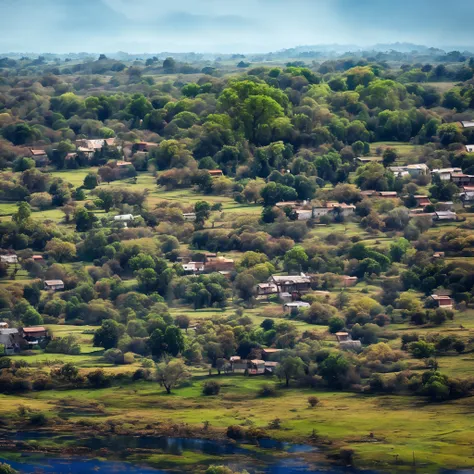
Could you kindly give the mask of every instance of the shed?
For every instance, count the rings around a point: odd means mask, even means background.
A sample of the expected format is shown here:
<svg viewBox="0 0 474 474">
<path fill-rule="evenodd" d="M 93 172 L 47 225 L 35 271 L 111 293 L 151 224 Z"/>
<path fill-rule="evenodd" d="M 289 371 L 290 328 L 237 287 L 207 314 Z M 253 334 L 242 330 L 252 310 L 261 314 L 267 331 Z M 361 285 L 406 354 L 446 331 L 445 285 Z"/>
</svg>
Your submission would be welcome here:
<svg viewBox="0 0 474 474">
<path fill-rule="evenodd" d="M 118 215 L 114 217 L 114 220 L 117 221 L 132 221 L 134 220 L 134 216 L 131 214 L 125 214 L 123 215 Z"/>
<path fill-rule="evenodd" d="M 248 371 L 249 375 L 260 375 L 265 373 L 265 361 L 257 359 L 253 359 L 255 360 L 250 360 L 249 365 Z"/>
<path fill-rule="evenodd" d="M 18 263 L 18 259 L 17 255 L 13 254 L 8 254 L 10 255 L 1 255 L 0 258 L 0 262 L 3 263 L 10 264 L 14 264 Z"/>
<path fill-rule="evenodd" d="M 288 302 L 283 305 L 283 308 L 285 312 L 290 312 L 294 309 L 298 309 L 297 310 L 306 308 L 310 307 L 310 304 L 306 302 L 300 301 L 294 301 L 292 302 Z"/>
<path fill-rule="evenodd" d="M 462 127 L 465 128 L 470 128 L 474 127 L 474 121 L 462 121 L 460 122 Z"/>
<path fill-rule="evenodd" d="M 434 294 L 430 297 L 438 304 L 436 305 L 440 308 L 447 309 L 452 309 L 453 305 L 453 301 L 449 296 L 443 295 Z"/>
<path fill-rule="evenodd" d="M 208 172 L 211 176 L 212 177 L 219 177 L 224 176 L 223 171 L 218 169 L 216 170 L 208 170 Z"/>
<path fill-rule="evenodd" d="M 47 290 L 52 290 L 54 291 L 59 290 L 63 290 L 65 287 L 64 282 L 61 280 L 45 280 L 44 283 L 44 289 Z"/>
<path fill-rule="evenodd" d="M 196 213 L 192 212 L 194 213 L 183 213 L 183 217 L 185 221 L 189 221 L 191 222 L 196 221 Z"/>
<path fill-rule="evenodd" d="M 348 332 L 336 332 L 335 334 L 336 338 L 339 343 L 351 340 L 351 338 Z"/>
</svg>

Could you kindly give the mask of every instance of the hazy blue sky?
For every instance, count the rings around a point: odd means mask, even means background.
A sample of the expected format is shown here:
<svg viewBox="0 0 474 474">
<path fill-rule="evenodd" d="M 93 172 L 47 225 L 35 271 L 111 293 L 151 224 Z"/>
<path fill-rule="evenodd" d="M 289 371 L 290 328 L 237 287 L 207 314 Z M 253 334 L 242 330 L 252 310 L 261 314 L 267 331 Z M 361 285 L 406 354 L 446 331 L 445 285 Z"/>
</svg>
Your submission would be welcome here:
<svg viewBox="0 0 474 474">
<path fill-rule="evenodd" d="M 120 50 L 131 52 L 190 51 L 215 52 L 248 52 L 271 51 L 299 45 L 320 44 L 358 44 L 363 46 L 378 43 L 404 41 L 436 46 L 451 45 L 474 45 L 472 22 L 474 15 L 474 0 L 458 0 L 452 3 L 441 0 L 165 0 L 0 0 L 0 51 L 59 52 L 112 52 Z"/>
</svg>

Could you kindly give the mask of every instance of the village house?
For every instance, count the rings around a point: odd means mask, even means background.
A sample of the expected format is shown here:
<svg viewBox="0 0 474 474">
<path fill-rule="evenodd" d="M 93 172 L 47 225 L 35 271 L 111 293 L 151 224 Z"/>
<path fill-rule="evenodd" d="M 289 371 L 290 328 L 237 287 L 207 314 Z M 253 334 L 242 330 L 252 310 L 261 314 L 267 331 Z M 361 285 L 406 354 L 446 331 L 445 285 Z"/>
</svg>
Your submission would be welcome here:
<svg viewBox="0 0 474 474">
<path fill-rule="evenodd" d="M 322 205 L 313 207 L 312 213 L 314 218 L 315 218 L 327 215 L 331 213 L 336 213 L 338 210 L 344 217 L 348 217 L 354 214 L 355 210 L 355 206 L 344 203 L 333 202 L 331 201 L 325 203 Z"/>
<path fill-rule="evenodd" d="M 460 123 L 463 128 L 470 128 L 474 127 L 474 121 L 461 121 Z"/>
<path fill-rule="evenodd" d="M 292 209 L 292 210 L 301 208 L 308 203 L 305 201 L 283 201 L 275 204 L 275 207 L 282 209 L 288 208 Z"/>
<path fill-rule="evenodd" d="M 448 181 L 451 180 L 451 175 L 454 173 L 462 173 L 462 169 L 454 167 L 455 168 L 449 168 L 435 169 L 431 171 L 432 176 L 437 175 L 439 176 L 440 180 L 444 181 Z"/>
<path fill-rule="evenodd" d="M 30 258 L 32 258 L 32 260 L 38 263 L 44 263 L 44 257 L 41 255 L 34 255 Z"/>
<path fill-rule="evenodd" d="M 433 258 L 437 259 L 444 258 L 445 256 L 445 252 L 436 252 L 433 254 Z"/>
<path fill-rule="evenodd" d="M 266 362 L 272 357 L 281 352 L 282 352 L 282 349 L 272 348 L 266 348 L 262 350 L 262 359 L 266 361 Z"/>
<path fill-rule="evenodd" d="M 129 166 L 133 166 L 133 163 L 128 161 L 123 161 L 121 160 L 116 162 L 116 166 L 120 168 Z"/>
<path fill-rule="evenodd" d="M 411 176 L 412 178 L 416 178 L 423 175 L 427 175 L 429 172 L 429 167 L 425 164 L 410 164 L 412 165 L 400 166 L 396 166 L 388 167 L 388 169 L 398 177 Z"/>
<path fill-rule="evenodd" d="M 12 355 L 20 351 L 25 344 L 23 338 L 20 334 L 19 330 L 15 328 L 0 328 L 0 343 L 4 348 L 4 355 Z"/>
<path fill-rule="evenodd" d="M 382 192 L 378 192 L 377 197 L 378 197 L 386 199 L 394 199 L 398 197 L 397 192 L 393 191 L 380 191 Z"/>
<path fill-rule="evenodd" d="M 365 190 L 360 192 L 360 194 L 364 197 L 365 197 L 369 198 L 374 197 L 378 194 L 377 191 L 373 190 Z"/>
<path fill-rule="evenodd" d="M 298 209 L 294 211 L 294 212 L 297 217 L 297 220 L 308 220 L 312 218 L 313 217 L 313 213 L 312 209 Z"/>
<path fill-rule="evenodd" d="M 256 286 L 257 293 L 257 297 L 263 297 L 277 294 L 278 292 L 278 288 L 276 284 L 272 283 L 261 283 Z"/>
<path fill-rule="evenodd" d="M 192 212 L 193 213 L 183 213 L 183 217 L 185 221 L 192 222 L 196 221 L 196 213 Z"/>
<path fill-rule="evenodd" d="M 63 281 L 58 279 L 59 280 L 45 280 L 44 283 L 44 289 L 50 291 L 48 290 L 55 291 L 64 290 L 65 286 Z"/>
<path fill-rule="evenodd" d="M 309 308 L 311 305 L 309 303 L 301 301 L 291 301 L 293 302 L 288 302 L 283 305 L 283 310 L 284 308 L 285 313 L 290 313 L 294 310 L 299 310 Z"/>
<path fill-rule="evenodd" d="M 372 157 L 368 157 L 362 156 L 364 157 L 357 157 L 356 156 L 355 161 L 361 164 L 365 164 L 373 162 L 380 162 L 384 159 L 382 157 L 376 156 Z"/>
<path fill-rule="evenodd" d="M 453 221 L 457 220 L 457 215 L 455 212 L 451 211 L 437 211 L 434 213 L 433 220 L 436 221 Z"/>
<path fill-rule="evenodd" d="M 30 149 L 30 152 L 31 156 L 35 161 L 38 166 L 44 166 L 49 163 L 49 159 L 47 154 L 45 150 L 37 149 Z"/>
<path fill-rule="evenodd" d="M 10 265 L 11 264 L 17 264 L 18 262 L 18 256 L 15 254 L 10 254 L 6 255 L 0 255 L 0 262 L 3 263 Z"/>
<path fill-rule="evenodd" d="M 469 206 L 474 204 L 474 186 L 462 186 L 462 191 L 459 195 L 464 207 L 467 205 Z"/>
<path fill-rule="evenodd" d="M 41 326 L 36 327 L 32 327 L 22 328 L 21 333 L 24 339 L 28 343 L 29 348 L 33 348 L 48 338 L 48 330 Z"/>
<path fill-rule="evenodd" d="M 268 282 L 272 283 L 276 285 L 278 289 L 278 293 L 287 293 L 295 296 L 301 293 L 307 292 L 311 290 L 311 279 L 302 273 L 301 275 L 291 276 L 276 276 L 274 275 L 269 278 Z"/>
<path fill-rule="evenodd" d="M 223 171 L 218 169 L 216 170 L 208 170 L 208 174 L 209 173 L 211 177 L 215 178 L 216 177 L 220 177 L 224 176 Z"/>
<path fill-rule="evenodd" d="M 351 338 L 348 332 L 336 332 L 335 335 L 338 342 L 345 342 L 351 340 Z"/>
<path fill-rule="evenodd" d="M 415 195 L 414 197 L 417 202 L 418 207 L 422 207 L 423 208 L 431 204 L 432 204 L 428 196 L 424 195 Z"/>
<path fill-rule="evenodd" d="M 132 146 L 133 151 L 136 152 L 149 152 L 151 148 L 153 148 L 159 146 L 159 144 L 158 143 L 150 142 L 137 142 L 139 143 L 134 143 Z"/>
<path fill-rule="evenodd" d="M 474 145 L 466 145 L 466 151 L 469 153 L 473 153 L 474 151 Z"/>
<path fill-rule="evenodd" d="M 474 175 L 469 175 L 462 173 L 452 173 L 451 176 L 451 181 L 455 184 L 460 187 L 467 186 L 473 186 L 474 184 Z"/>
<path fill-rule="evenodd" d="M 114 217 L 114 221 L 120 221 L 129 222 L 134 220 L 134 216 L 131 214 L 125 214 L 123 215 L 118 215 Z"/>
<path fill-rule="evenodd" d="M 335 335 L 341 349 L 345 350 L 360 351 L 362 347 L 361 341 L 357 340 L 352 340 L 352 339 L 349 333 L 345 332 L 337 332 Z"/>
<path fill-rule="evenodd" d="M 452 309 L 453 307 L 453 302 L 452 298 L 446 295 L 442 295 L 434 294 L 429 297 L 436 302 L 437 307 L 444 309 Z"/>
<path fill-rule="evenodd" d="M 204 272 L 205 268 L 205 264 L 202 262 L 190 262 L 186 263 L 183 263 L 182 266 L 183 269 L 186 274 L 198 274 Z"/>
<path fill-rule="evenodd" d="M 233 259 L 229 259 L 221 256 L 212 256 L 210 257 L 206 256 L 205 263 L 205 272 L 222 272 L 231 271 L 235 270 L 235 263 Z"/>
<path fill-rule="evenodd" d="M 343 275 L 341 278 L 343 287 L 351 287 L 357 284 L 358 280 L 359 279 L 355 276 L 351 276 Z"/>
</svg>

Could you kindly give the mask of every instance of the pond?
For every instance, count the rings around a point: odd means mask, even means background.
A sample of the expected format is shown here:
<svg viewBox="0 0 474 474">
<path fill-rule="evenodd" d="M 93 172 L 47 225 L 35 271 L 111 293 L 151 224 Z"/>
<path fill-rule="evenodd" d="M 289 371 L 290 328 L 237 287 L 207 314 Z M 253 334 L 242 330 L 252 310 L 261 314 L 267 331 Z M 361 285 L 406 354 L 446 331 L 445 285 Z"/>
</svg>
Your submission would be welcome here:
<svg viewBox="0 0 474 474">
<path fill-rule="evenodd" d="M 3 435 L 3 438 L 18 441 L 37 442 L 54 440 L 55 446 L 69 446 L 74 445 L 88 448 L 93 451 L 107 450 L 107 460 L 89 459 L 77 456 L 62 457 L 55 455 L 49 456 L 38 453 L 25 452 L 11 460 L 3 459 L 0 452 L 0 462 L 6 462 L 21 473 L 73 473 L 96 472 L 105 474 L 124 473 L 162 474 L 192 472 L 192 466 L 180 467 L 178 463 L 165 469 L 156 469 L 150 466 L 145 456 L 142 461 L 134 457 L 133 462 L 127 459 L 131 452 L 161 454 L 182 457 L 196 455 L 203 456 L 206 460 L 204 466 L 210 464 L 227 465 L 234 470 L 247 470 L 251 473 L 280 474 L 317 473 L 336 474 L 360 472 L 352 469 L 333 468 L 325 464 L 316 470 L 304 457 L 309 454 L 318 454 L 318 449 L 312 446 L 282 442 L 270 439 L 260 439 L 256 445 L 237 444 L 221 441 L 172 437 L 139 437 L 115 435 L 99 437 L 86 437 L 82 439 L 68 435 L 63 436 L 45 432 L 23 432 Z M 88 457 L 94 457 L 93 453 Z"/>
<path fill-rule="evenodd" d="M 71 474 L 93 472 L 104 474 L 124 473 L 137 474 L 156 474 L 189 473 L 194 471 L 192 463 L 180 465 L 179 459 L 195 455 L 203 467 L 210 464 L 227 465 L 237 471 L 245 469 L 252 474 L 352 474 L 362 473 L 367 474 L 376 474 L 381 471 L 359 470 L 328 465 L 317 457 L 318 449 L 310 445 L 295 444 L 266 439 L 260 439 L 256 445 L 239 444 L 205 439 L 194 439 L 174 437 L 144 437 L 122 436 L 86 437 L 82 439 L 69 435 L 63 436 L 51 433 L 24 432 L 20 433 L 3 434 L 3 439 L 32 442 L 52 439 L 56 445 L 70 446 L 74 445 L 88 448 L 92 451 L 107 450 L 107 460 L 89 459 L 79 456 L 62 457 L 57 455 L 49 456 L 39 453 L 17 453 L 13 460 L 3 459 L 0 451 L 0 462 L 6 462 L 21 473 L 45 473 Z M 146 453 L 156 460 L 155 455 L 167 455 L 168 464 L 163 469 L 153 468 L 146 456 L 129 458 L 132 453 Z M 440 471 L 444 474 L 474 474 L 474 471 Z M 173 465 L 169 465 L 169 456 L 178 461 Z M 93 452 L 89 457 L 94 458 Z"/>
</svg>

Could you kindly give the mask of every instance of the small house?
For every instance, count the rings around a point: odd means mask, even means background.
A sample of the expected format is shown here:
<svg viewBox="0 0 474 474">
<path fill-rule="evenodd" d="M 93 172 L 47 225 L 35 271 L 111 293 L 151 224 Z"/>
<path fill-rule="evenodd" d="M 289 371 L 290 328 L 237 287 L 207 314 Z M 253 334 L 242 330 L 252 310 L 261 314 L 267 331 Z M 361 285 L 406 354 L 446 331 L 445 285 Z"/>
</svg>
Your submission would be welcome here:
<svg viewBox="0 0 474 474">
<path fill-rule="evenodd" d="M 116 166 L 120 168 L 129 166 L 133 166 L 133 164 L 132 162 L 120 160 L 116 162 Z"/>
<path fill-rule="evenodd" d="M 445 252 L 436 252 L 433 254 L 433 258 L 437 259 L 444 258 L 445 256 Z"/>
<path fill-rule="evenodd" d="M 283 308 L 286 313 L 291 313 L 291 311 L 295 310 L 299 310 L 307 308 L 311 307 L 310 306 L 310 304 L 306 302 L 300 301 L 291 301 L 293 302 L 288 302 L 283 305 Z"/>
<path fill-rule="evenodd" d="M 336 335 L 335 333 L 336 338 L 339 343 L 351 340 L 351 338 L 348 332 L 336 332 Z"/>
<path fill-rule="evenodd" d="M 34 327 L 22 328 L 21 332 L 24 339 L 27 343 L 30 348 L 33 348 L 48 338 L 48 333 L 47 329 L 41 326 Z"/>
<path fill-rule="evenodd" d="M 147 152 L 152 148 L 159 146 L 159 144 L 158 143 L 150 142 L 140 142 L 133 144 L 133 145 L 132 149 L 137 152 Z"/>
<path fill-rule="evenodd" d="M 452 173 L 451 176 L 451 181 L 455 184 L 460 187 L 467 186 L 473 186 L 474 184 L 474 175 L 469 175 L 462 173 Z"/>
<path fill-rule="evenodd" d="M 223 171 L 218 169 L 219 170 L 208 170 L 209 175 L 214 178 L 219 177 L 220 177 L 224 176 Z"/>
<path fill-rule="evenodd" d="M 231 271 L 235 270 L 235 264 L 234 260 L 219 256 L 219 257 L 206 258 L 205 267 L 205 271 L 208 272 Z"/>
<path fill-rule="evenodd" d="M 192 212 L 194 213 L 183 213 L 183 217 L 185 221 L 189 222 L 193 222 L 196 221 L 196 213 Z"/>
<path fill-rule="evenodd" d="M 279 366 L 279 362 L 273 361 L 265 361 L 265 373 L 270 374 L 271 374 L 275 373 L 276 368 Z"/>
<path fill-rule="evenodd" d="M 50 291 L 55 291 L 64 290 L 65 286 L 63 281 L 58 279 L 59 280 L 45 280 L 44 283 L 44 289 Z"/>
<path fill-rule="evenodd" d="M 291 293 L 289 294 L 307 292 L 311 290 L 311 279 L 302 273 L 301 275 L 291 276 L 274 276 L 270 277 L 268 281 L 276 285 L 279 293 Z"/>
<path fill-rule="evenodd" d="M 434 294 L 429 297 L 436 302 L 436 304 L 439 308 L 446 309 L 452 309 L 453 307 L 453 302 L 452 298 L 446 295 L 442 295 Z"/>
<path fill-rule="evenodd" d="M 449 168 L 435 169 L 431 171 L 432 176 L 436 175 L 439 176 L 440 180 L 444 181 L 448 181 L 451 180 L 451 174 L 456 173 L 462 173 L 462 169 L 454 167 L 455 168 Z"/>
<path fill-rule="evenodd" d="M 253 359 L 255 360 L 250 360 L 248 366 L 248 374 L 251 375 L 263 375 L 265 372 L 265 361 L 257 359 Z"/>
<path fill-rule="evenodd" d="M 310 209 L 298 209 L 294 211 L 294 212 L 297 217 L 297 220 L 301 220 L 300 221 L 304 220 L 308 220 L 312 218 L 313 216 L 313 211 Z"/>
<path fill-rule="evenodd" d="M 341 279 L 342 281 L 342 286 L 345 287 L 351 287 L 357 284 L 358 278 L 354 276 L 351 276 L 343 275 Z"/>
<path fill-rule="evenodd" d="M 414 197 L 417 203 L 418 207 L 425 207 L 431 204 L 431 202 L 428 196 L 424 195 L 415 195 Z"/>
<path fill-rule="evenodd" d="M 18 258 L 16 254 L 11 254 L 7 255 L 1 255 L 0 258 L 0 262 L 11 265 L 9 264 L 17 264 L 18 262 Z"/>
<path fill-rule="evenodd" d="M 282 352 L 282 349 L 272 348 L 267 348 L 262 350 L 262 360 L 263 358 L 266 362 L 267 361 L 276 354 Z"/>
<path fill-rule="evenodd" d="M 474 127 L 474 121 L 461 121 L 460 123 L 463 128 L 470 128 Z"/>
<path fill-rule="evenodd" d="M 18 329 L 14 328 L 0 328 L 0 343 L 4 348 L 4 355 L 12 355 L 20 350 L 22 345 L 25 345 L 23 339 L 20 334 Z"/>
<path fill-rule="evenodd" d="M 232 372 L 236 373 L 240 373 L 245 374 L 248 370 L 248 361 L 246 360 L 241 359 L 240 357 L 236 358 L 237 357 L 231 357 L 230 361 L 231 363 L 231 368 Z"/>
<path fill-rule="evenodd" d="M 369 198 L 377 196 L 377 191 L 373 190 L 365 190 L 360 192 L 361 196 Z"/>
<path fill-rule="evenodd" d="M 183 269 L 186 274 L 196 274 L 201 273 L 203 272 L 205 268 L 205 264 L 202 262 L 189 262 L 187 263 L 183 263 L 182 266 Z"/>
<path fill-rule="evenodd" d="M 261 283 L 256 286 L 257 291 L 257 296 L 266 296 L 273 295 L 278 293 L 278 288 L 276 284 L 272 283 Z"/>
<path fill-rule="evenodd" d="M 296 209 L 301 208 L 303 205 L 304 204 L 300 201 L 283 201 L 275 204 L 275 207 L 282 209 L 288 208 L 293 210 Z"/>
<path fill-rule="evenodd" d="M 134 216 L 131 214 L 126 214 L 122 215 L 118 215 L 114 217 L 115 222 L 116 221 L 120 221 L 129 222 L 134 220 Z"/>
<path fill-rule="evenodd" d="M 466 151 L 469 153 L 474 153 L 474 145 L 466 145 Z"/>
<path fill-rule="evenodd" d="M 45 150 L 37 149 L 30 149 L 30 153 L 32 158 L 33 158 L 37 165 L 42 166 L 48 164 L 49 160 L 48 156 Z"/>
<path fill-rule="evenodd" d="M 412 165 L 400 166 L 396 166 L 388 167 L 389 170 L 398 177 L 411 176 L 409 177 L 416 178 L 425 175 L 429 174 L 429 167 L 425 164 L 410 164 Z"/>
<path fill-rule="evenodd" d="M 393 191 L 382 191 L 378 193 L 378 197 L 386 199 L 394 199 L 398 197 L 397 192 Z"/>
<path fill-rule="evenodd" d="M 458 218 L 457 217 L 456 213 L 452 211 L 436 211 L 434 214 L 433 219 L 436 221 L 454 221 Z"/>
<path fill-rule="evenodd" d="M 33 255 L 32 258 L 32 260 L 38 263 L 43 263 L 44 261 L 44 257 L 41 255 Z"/>
</svg>

